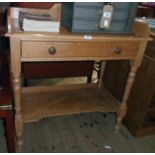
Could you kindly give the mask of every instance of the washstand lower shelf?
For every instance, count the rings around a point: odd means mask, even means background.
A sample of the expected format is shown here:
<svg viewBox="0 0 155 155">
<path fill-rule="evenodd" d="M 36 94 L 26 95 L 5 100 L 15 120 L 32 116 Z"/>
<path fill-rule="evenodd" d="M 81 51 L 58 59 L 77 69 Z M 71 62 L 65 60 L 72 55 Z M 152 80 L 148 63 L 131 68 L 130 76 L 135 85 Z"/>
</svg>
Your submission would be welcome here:
<svg viewBox="0 0 155 155">
<path fill-rule="evenodd" d="M 23 114 L 24 122 L 31 122 L 36 121 L 45 117 L 51 116 L 64 115 L 75 114 L 89 112 L 117 112 L 119 107 L 119 103 L 112 95 L 108 93 L 104 87 L 103 89 L 99 90 L 98 91 L 97 84 L 80 84 L 76 85 L 60 85 L 44 87 L 36 87 L 22 88 L 22 94 L 21 98 L 23 105 Z"/>
</svg>

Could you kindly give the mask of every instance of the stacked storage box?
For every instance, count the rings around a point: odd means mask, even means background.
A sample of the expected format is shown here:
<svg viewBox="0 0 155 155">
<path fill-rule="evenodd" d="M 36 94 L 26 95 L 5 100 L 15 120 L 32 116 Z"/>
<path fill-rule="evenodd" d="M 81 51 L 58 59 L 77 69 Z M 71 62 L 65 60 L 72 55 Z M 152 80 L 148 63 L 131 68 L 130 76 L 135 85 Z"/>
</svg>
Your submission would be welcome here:
<svg viewBox="0 0 155 155">
<path fill-rule="evenodd" d="M 138 3 L 124 2 L 125 3 L 119 2 L 115 2 L 110 4 L 113 6 L 113 14 L 110 28 L 106 29 L 100 29 L 98 25 L 99 25 L 104 5 L 107 5 L 107 3 L 97 2 L 76 2 L 74 3 L 62 3 L 61 25 L 65 27 L 73 32 L 89 32 L 108 33 L 119 33 L 128 34 L 132 32 L 132 28 L 136 13 Z"/>
</svg>

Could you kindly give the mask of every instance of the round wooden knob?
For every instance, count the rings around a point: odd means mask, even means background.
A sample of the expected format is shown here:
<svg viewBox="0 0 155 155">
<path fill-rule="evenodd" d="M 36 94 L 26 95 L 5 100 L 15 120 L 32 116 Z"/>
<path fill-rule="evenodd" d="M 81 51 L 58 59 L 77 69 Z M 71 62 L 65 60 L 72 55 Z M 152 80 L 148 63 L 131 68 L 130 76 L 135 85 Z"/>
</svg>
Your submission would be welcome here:
<svg viewBox="0 0 155 155">
<path fill-rule="evenodd" d="M 56 52 L 56 48 L 54 47 L 50 47 L 48 50 L 48 51 L 50 55 L 54 55 Z"/>
<path fill-rule="evenodd" d="M 116 47 L 114 52 L 119 55 L 119 53 L 120 55 L 122 51 L 121 50 L 118 46 L 117 49 Z"/>
</svg>

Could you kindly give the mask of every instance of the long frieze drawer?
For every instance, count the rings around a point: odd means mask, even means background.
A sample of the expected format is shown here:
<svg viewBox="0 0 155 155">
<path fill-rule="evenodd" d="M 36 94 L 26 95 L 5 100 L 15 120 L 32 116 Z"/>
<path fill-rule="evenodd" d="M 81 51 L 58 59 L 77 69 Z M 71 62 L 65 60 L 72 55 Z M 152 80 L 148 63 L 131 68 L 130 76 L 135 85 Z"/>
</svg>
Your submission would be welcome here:
<svg viewBox="0 0 155 155">
<path fill-rule="evenodd" d="M 138 50 L 138 43 L 132 43 L 134 42 L 128 43 L 111 43 L 89 42 L 52 42 L 46 41 L 48 42 L 36 41 L 23 41 L 22 44 L 22 58 L 46 58 L 71 57 L 130 57 L 135 56 Z"/>
</svg>

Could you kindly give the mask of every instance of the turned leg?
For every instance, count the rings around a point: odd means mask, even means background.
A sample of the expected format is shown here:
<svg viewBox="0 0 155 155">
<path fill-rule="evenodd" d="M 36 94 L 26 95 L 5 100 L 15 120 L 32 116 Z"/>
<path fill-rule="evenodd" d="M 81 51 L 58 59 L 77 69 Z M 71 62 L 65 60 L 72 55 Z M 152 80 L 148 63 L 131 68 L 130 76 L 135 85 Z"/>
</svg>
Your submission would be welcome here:
<svg viewBox="0 0 155 155">
<path fill-rule="evenodd" d="M 15 108 L 15 121 L 16 137 L 17 149 L 16 149 L 19 153 L 21 150 L 22 143 L 23 131 L 23 122 L 22 111 L 21 96 L 21 85 L 20 76 L 13 76 L 13 86 L 14 92 Z"/>
<path fill-rule="evenodd" d="M 10 75 L 12 76 L 11 81 L 13 85 L 14 98 L 15 118 L 15 126 L 16 138 L 16 142 L 17 146 L 16 151 L 19 152 L 21 151 L 22 142 L 23 132 L 23 122 L 22 111 L 21 94 L 21 76 L 20 78 L 21 72 L 21 43 L 19 38 L 17 37 L 11 37 L 10 39 L 10 43 L 11 53 L 10 51 L 11 61 L 10 70 L 12 74 Z"/>
<path fill-rule="evenodd" d="M 121 125 L 122 120 L 126 114 L 127 110 L 127 104 L 128 98 L 130 94 L 131 88 L 132 90 L 132 85 L 133 85 L 137 69 L 136 65 L 134 65 L 134 62 L 131 67 L 131 69 L 129 73 L 125 89 L 121 105 L 120 104 L 120 108 L 117 114 L 116 124 L 115 128 L 116 130 L 120 128 L 120 123 Z"/>
</svg>

